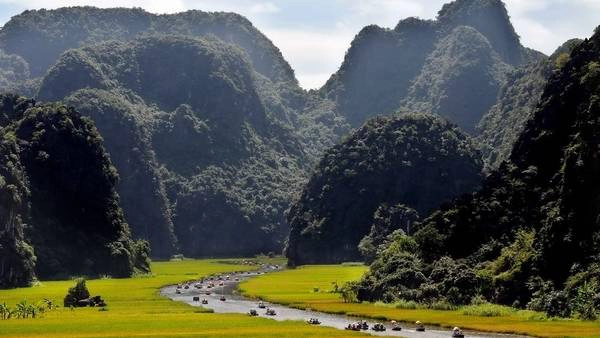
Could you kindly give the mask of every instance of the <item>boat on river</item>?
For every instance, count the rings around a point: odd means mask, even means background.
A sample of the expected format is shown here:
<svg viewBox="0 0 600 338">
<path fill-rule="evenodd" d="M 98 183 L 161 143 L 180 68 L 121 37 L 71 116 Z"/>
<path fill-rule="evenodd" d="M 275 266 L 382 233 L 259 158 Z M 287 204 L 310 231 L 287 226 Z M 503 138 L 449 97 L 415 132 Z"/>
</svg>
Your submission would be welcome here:
<svg viewBox="0 0 600 338">
<path fill-rule="evenodd" d="M 464 338 L 464 335 L 461 329 L 457 327 L 453 327 L 455 328 L 452 331 L 452 338 Z"/>
</svg>

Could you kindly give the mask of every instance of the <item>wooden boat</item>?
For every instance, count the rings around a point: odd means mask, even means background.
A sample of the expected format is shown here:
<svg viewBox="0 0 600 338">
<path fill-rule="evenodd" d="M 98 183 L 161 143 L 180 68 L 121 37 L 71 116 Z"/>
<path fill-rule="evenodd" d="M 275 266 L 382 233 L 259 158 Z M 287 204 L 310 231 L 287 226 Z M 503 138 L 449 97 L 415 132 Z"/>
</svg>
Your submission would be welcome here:
<svg viewBox="0 0 600 338">
<path fill-rule="evenodd" d="M 376 323 L 372 326 L 372 330 L 377 332 L 381 332 L 386 331 L 386 327 L 381 323 Z"/>
<path fill-rule="evenodd" d="M 461 329 L 457 327 L 455 327 L 452 331 L 452 337 L 455 338 L 464 338 L 464 335 Z"/>
<path fill-rule="evenodd" d="M 307 322 L 312 325 L 319 325 L 322 323 L 316 318 L 310 318 Z"/>
</svg>

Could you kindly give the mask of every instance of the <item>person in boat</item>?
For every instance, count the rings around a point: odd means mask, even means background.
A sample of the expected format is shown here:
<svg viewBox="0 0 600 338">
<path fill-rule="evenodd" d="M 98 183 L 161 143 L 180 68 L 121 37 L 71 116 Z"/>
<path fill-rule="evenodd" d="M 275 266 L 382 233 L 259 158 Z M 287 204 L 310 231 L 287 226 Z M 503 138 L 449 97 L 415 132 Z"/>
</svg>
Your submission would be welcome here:
<svg viewBox="0 0 600 338">
<path fill-rule="evenodd" d="M 349 323 L 347 327 L 344 329 L 349 330 L 356 331 L 360 331 L 361 327 L 360 327 L 359 323 Z"/>
<path fill-rule="evenodd" d="M 198 296 L 194 296 L 193 299 L 194 302 L 199 302 L 200 300 Z"/>
<path fill-rule="evenodd" d="M 425 327 L 420 321 L 416 321 L 415 326 L 416 324 L 416 331 L 422 332 L 425 331 Z"/>
<path fill-rule="evenodd" d="M 401 331 L 402 329 L 400 325 L 400 324 L 393 320 L 394 321 L 391 321 L 392 328 L 390 329 L 393 331 Z"/>
<path fill-rule="evenodd" d="M 202 304 L 206 305 L 207 303 L 208 305 L 208 300 L 204 299 L 202 300 Z"/>
<path fill-rule="evenodd" d="M 223 294 L 220 298 L 220 301 L 226 301 L 225 295 L 224 297 Z"/>
<path fill-rule="evenodd" d="M 275 310 L 270 308 L 269 307 L 266 311 L 266 314 L 270 316 L 275 316 L 276 314 Z"/>
<path fill-rule="evenodd" d="M 386 327 L 381 323 L 375 323 L 372 328 L 372 330 L 379 332 L 381 332 L 386 331 Z"/>
<path fill-rule="evenodd" d="M 316 318 L 310 318 L 308 321 L 308 323 L 314 325 L 318 325 L 322 323 Z"/>
<path fill-rule="evenodd" d="M 266 308 L 265 304 L 261 301 L 261 302 L 258 303 L 258 307 L 262 309 L 262 308 Z"/>
<path fill-rule="evenodd" d="M 464 338 L 464 335 L 461 329 L 457 327 L 454 327 L 453 331 L 452 329 L 452 337 L 455 338 Z"/>
<path fill-rule="evenodd" d="M 252 316 L 258 316 L 258 312 L 254 309 L 252 309 L 249 311 L 249 315 Z"/>
</svg>

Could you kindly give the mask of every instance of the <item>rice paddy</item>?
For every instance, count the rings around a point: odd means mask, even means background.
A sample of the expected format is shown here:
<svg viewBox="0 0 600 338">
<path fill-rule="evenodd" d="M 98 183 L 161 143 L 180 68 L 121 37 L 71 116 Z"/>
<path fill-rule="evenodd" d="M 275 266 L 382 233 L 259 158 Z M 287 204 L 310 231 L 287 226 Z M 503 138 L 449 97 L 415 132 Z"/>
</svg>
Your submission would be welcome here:
<svg viewBox="0 0 600 338">
<path fill-rule="evenodd" d="M 425 323 L 450 327 L 456 326 L 481 331 L 510 333 L 544 337 L 600 337 L 600 321 L 590 322 L 562 319 L 547 319 L 544 314 L 488 304 L 464 307 L 451 310 L 435 310 L 419 308 L 408 308 L 391 304 L 353 303 L 344 303 L 339 294 L 333 292 L 336 284 L 341 287 L 345 282 L 359 279 L 367 268 L 363 266 L 330 265 L 328 266 L 306 266 L 261 276 L 244 282 L 240 287 L 244 295 L 303 309 L 310 308 L 318 311 L 367 317 L 382 320 L 396 320 L 410 322 L 419 320 Z"/>
<path fill-rule="evenodd" d="M 101 311 L 97 308 L 79 308 L 75 309 L 61 308 L 45 313 L 42 318 L 0 320 L 0 336 L 5 337 L 185 337 L 314 337 L 320 336 L 335 337 L 356 336 L 349 332 L 311 326 L 305 323 L 293 321 L 281 322 L 241 315 L 216 314 L 210 313 L 203 309 L 172 301 L 159 295 L 160 287 L 188 280 L 192 280 L 215 273 L 250 270 L 251 266 L 233 264 L 233 261 L 213 260 L 184 260 L 168 262 L 156 262 L 152 264 L 152 275 L 123 279 L 106 279 L 88 280 L 87 285 L 92 295 L 101 295 L 108 304 L 108 311 Z M 36 302 L 44 298 L 50 298 L 60 305 L 68 288 L 74 284 L 72 280 L 42 282 L 33 287 L 7 290 L 0 290 L 0 302 L 12 306 L 24 299 L 30 302 Z"/>
</svg>

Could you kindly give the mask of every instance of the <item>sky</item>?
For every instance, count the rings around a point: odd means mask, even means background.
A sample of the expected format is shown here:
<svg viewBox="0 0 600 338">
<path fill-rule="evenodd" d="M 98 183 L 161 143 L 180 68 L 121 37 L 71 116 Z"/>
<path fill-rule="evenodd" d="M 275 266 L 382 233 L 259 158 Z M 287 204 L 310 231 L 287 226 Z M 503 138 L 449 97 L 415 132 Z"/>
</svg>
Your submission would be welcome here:
<svg viewBox="0 0 600 338">
<path fill-rule="evenodd" d="M 414 16 L 426 19 L 434 19 L 441 6 L 450 0 L 229 0 L 91 0 L 87 1 L 73 0 L 0 0 L 0 26 L 12 17 L 27 9 L 54 8 L 66 6 L 88 5 L 100 7 L 140 7 L 152 13 L 174 13 L 191 9 L 198 9 L 206 11 L 229 11 L 242 14 L 252 21 L 255 26 L 271 39 L 294 69 L 301 86 L 307 89 L 320 87 L 339 67 L 352 40 L 362 27 L 371 24 L 393 28 L 400 19 Z M 600 0 L 504 0 L 513 24 L 524 45 L 548 54 L 568 39 L 589 37 L 600 22 Z"/>
</svg>

